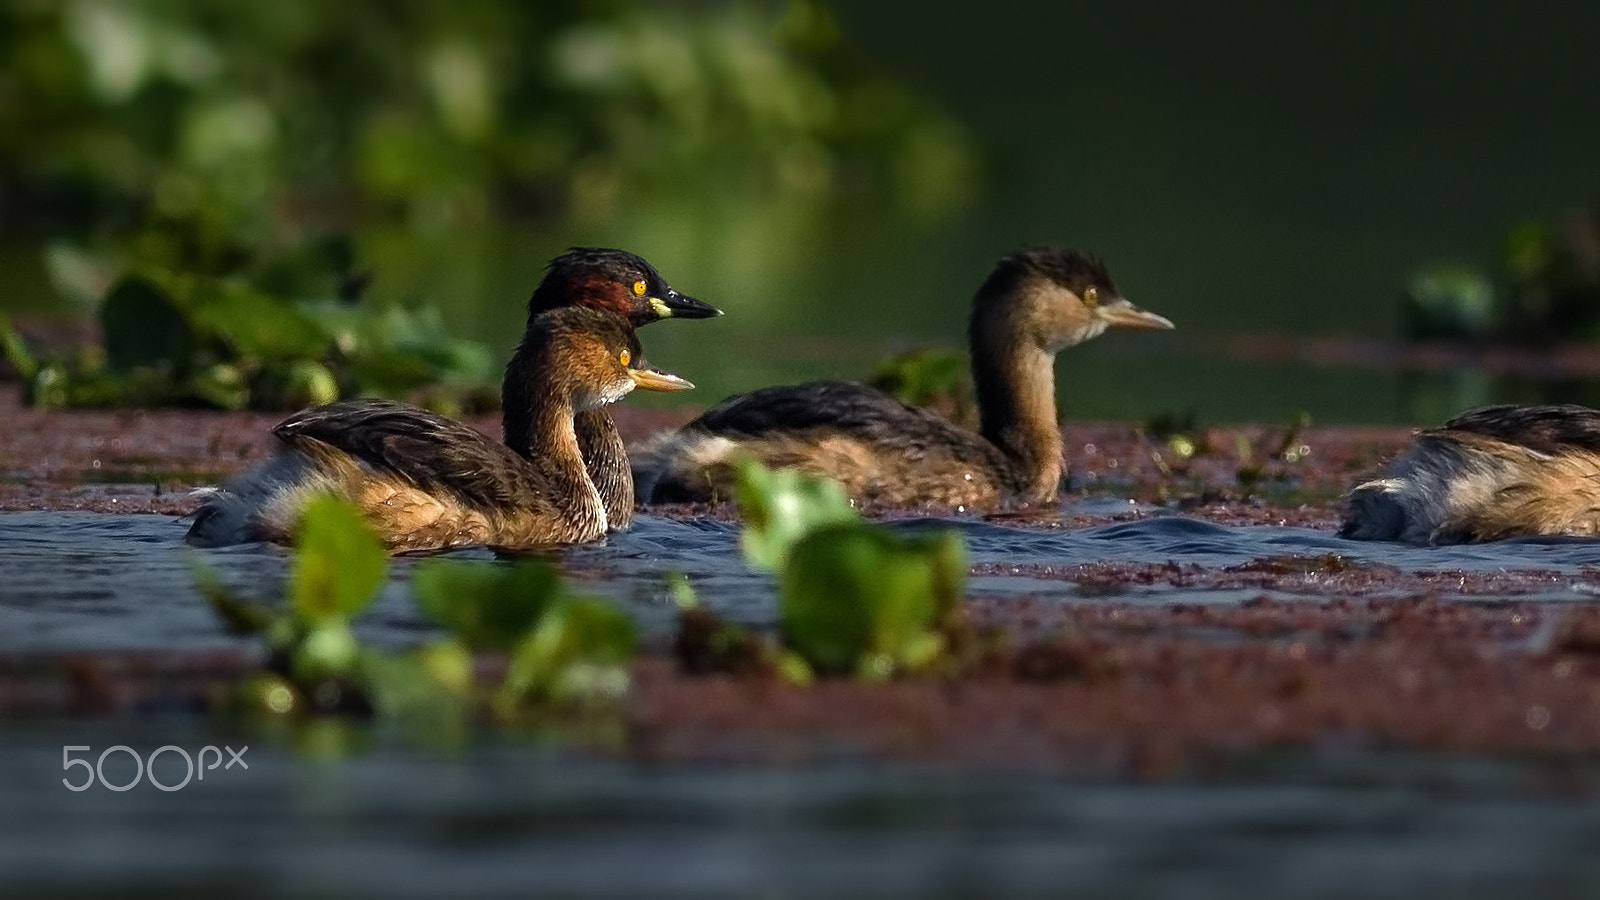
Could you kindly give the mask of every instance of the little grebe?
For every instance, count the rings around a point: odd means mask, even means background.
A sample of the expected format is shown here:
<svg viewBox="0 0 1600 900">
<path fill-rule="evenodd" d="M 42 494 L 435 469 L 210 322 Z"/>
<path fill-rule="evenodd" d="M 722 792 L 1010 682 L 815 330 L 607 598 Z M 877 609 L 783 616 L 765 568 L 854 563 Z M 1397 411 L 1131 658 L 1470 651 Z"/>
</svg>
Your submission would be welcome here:
<svg viewBox="0 0 1600 900">
<path fill-rule="evenodd" d="M 708 318 L 723 315 L 719 309 L 673 289 L 652 265 L 633 253 L 614 249 L 575 247 L 553 260 L 528 303 L 529 320 L 550 309 L 573 306 L 607 310 L 627 319 L 635 328 L 666 318 Z M 624 444 L 608 413 L 601 408 L 578 412 L 574 425 L 583 457 L 605 507 L 610 530 L 627 529 L 631 523 L 635 506 L 634 488 Z M 504 431 L 507 444 L 515 448 L 527 445 L 527 422 L 521 418 L 527 399 L 512 396 L 528 382 L 518 373 L 524 366 L 521 348 L 508 365 L 503 389 Z"/>
<path fill-rule="evenodd" d="M 383 400 L 353 400 L 307 409 L 281 422 L 273 431 L 280 443 L 275 456 L 208 495 L 187 537 L 191 543 L 212 546 L 258 540 L 287 541 L 302 508 L 313 495 L 329 493 L 350 499 L 373 525 L 391 551 L 413 551 L 476 543 L 509 549 L 597 540 L 606 533 L 608 519 L 598 490 L 590 479 L 574 428 L 574 415 L 618 400 L 634 388 L 673 391 L 693 387 L 680 378 L 645 367 L 631 324 L 614 314 L 583 308 L 560 308 L 532 319 L 519 349 L 518 382 L 506 397 L 520 403 L 518 434 L 524 442 L 514 447 L 495 441 L 472 428 L 418 408 Z"/>
<path fill-rule="evenodd" d="M 1529 535 L 1600 535 L 1600 411 L 1577 405 L 1498 405 L 1471 410 L 1447 422 L 1443 427 L 1419 432 L 1405 454 L 1391 464 L 1383 477 L 1358 485 L 1349 495 L 1349 509 L 1339 535 L 1361 540 L 1393 540 L 1416 544 L 1445 544 L 1479 542 Z"/>
<path fill-rule="evenodd" d="M 969 432 L 936 415 L 854 382 L 825 381 L 761 389 L 728 399 L 679 430 L 646 442 L 633 456 L 636 486 L 641 502 L 683 502 L 730 496 L 729 461 L 746 452 L 771 466 L 794 467 L 837 479 L 856 500 L 885 504 L 988 508 L 1012 501 L 1035 503 L 1056 497 L 1063 468 L 1062 441 L 1056 416 L 1053 363 L 1056 352 L 1097 336 L 1110 326 L 1171 329 L 1171 321 L 1138 308 L 1120 296 L 1102 262 L 1075 250 L 1031 246 L 1002 259 L 975 294 L 968 328 L 970 360 L 980 418 L 980 433 Z"/>
</svg>

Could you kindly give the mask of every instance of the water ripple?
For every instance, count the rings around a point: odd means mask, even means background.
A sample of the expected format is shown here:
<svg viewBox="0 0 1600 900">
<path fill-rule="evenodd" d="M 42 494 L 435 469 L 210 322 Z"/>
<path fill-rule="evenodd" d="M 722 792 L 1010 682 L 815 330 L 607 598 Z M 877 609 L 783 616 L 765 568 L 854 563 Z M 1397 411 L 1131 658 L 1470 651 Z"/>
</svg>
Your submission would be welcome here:
<svg viewBox="0 0 1600 900">
<path fill-rule="evenodd" d="M 287 569 L 285 551 L 260 544 L 196 552 L 180 542 L 187 522 L 166 516 L 54 512 L 0 512 L 0 649 L 210 648 L 231 643 L 193 588 L 192 562 L 207 560 L 235 590 L 259 597 L 280 596 Z M 1425 548 L 1343 540 L 1330 533 L 1303 528 L 1226 526 L 1181 515 L 1158 514 L 1135 520 L 1079 529 L 1025 528 L 975 518 L 904 520 L 892 526 L 913 533 L 947 525 L 963 532 L 975 563 L 1068 566 L 1106 561 L 1141 564 L 1179 563 L 1215 567 L 1238 565 L 1261 557 L 1340 555 L 1354 561 L 1380 563 L 1405 571 L 1537 569 L 1571 577 L 1600 564 L 1600 541 L 1547 537 L 1464 547 Z M 737 524 L 709 519 L 678 520 L 644 515 L 632 529 L 601 544 L 567 549 L 557 557 L 585 590 L 617 599 L 652 633 L 669 629 L 675 610 L 664 576 L 671 571 L 685 575 L 706 604 L 734 620 L 769 625 L 775 615 L 772 577 L 748 570 L 739 559 Z M 404 585 L 417 558 L 397 560 L 389 585 L 358 625 L 364 637 L 384 643 L 411 642 L 430 627 L 415 611 Z M 1077 595 L 1071 584 L 1023 577 L 986 576 L 973 586 L 985 594 L 1025 592 L 1059 596 L 1063 602 L 1095 602 Z M 1235 602 L 1237 592 L 1156 587 L 1143 590 L 1171 602 Z M 478 547 L 449 555 L 490 560 L 494 554 Z M 1571 583 L 1563 578 L 1557 589 L 1570 593 Z"/>
</svg>

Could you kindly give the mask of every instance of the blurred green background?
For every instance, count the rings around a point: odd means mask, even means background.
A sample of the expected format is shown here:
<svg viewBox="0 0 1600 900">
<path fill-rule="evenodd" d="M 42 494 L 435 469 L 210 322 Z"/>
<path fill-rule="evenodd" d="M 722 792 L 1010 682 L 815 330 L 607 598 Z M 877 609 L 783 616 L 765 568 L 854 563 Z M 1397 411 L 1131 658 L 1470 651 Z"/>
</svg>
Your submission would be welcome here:
<svg viewBox="0 0 1600 900">
<path fill-rule="evenodd" d="M 325 306 L 356 282 L 373 308 L 438 309 L 440 327 L 420 313 L 407 329 L 437 328 L 484 343 L 489 373 L 508 356 L 544 262 L 570 244 L 618 245 L 646 256 L 679 288 L 726 309 L 722 320 L 655 325 L 642 335 L 652 362 L 695 380 L 702 390 L 659 402 L 709 404 L 727 393 L 799 377 L 861 377 L 886 353 L 922 345 L 961 346 L 969 295 L 999 255 L 1023 243 L 1066 243 L 1104 255 L 1127 296 L 1179 323 L 1174 334 L 1114 334 L 1063 355 L 1057 367 L 1067 416 L 1137 420 L 1172 411 L 1217 421 L 1426 422 L 1489 399 L 1599 399 L 1585 377 L 1487 378 L 1470 348 L 1455 363 L 1420 372 L 1356 351 L 1314 361 L 1299 343 L 1312 336 L 1436 336 L 1404 302 L 1444 295 L 1457 322 L 1479 305 L 1588 303 L 1600 263 L 1584 255 L 1593 219 L 1571 214 L 1599 195 L 1600 123 L 1592 114 L 1600 7 L 1348 4 L 1308 11 L 1258 1 L 1228 5 L 993 2 L 979 8 L 894 2 L 435 3 L 412 0 L 239 4 L 217 0 L 3 0 L 0 11 L 0 307 L 27 323 L 88 317 L 125 272 L 246 282 L 266 294 Z M 1576 315 L 1532 337 L 1593 340 L 1593 320 Z M 1416 287 L 1439 264 L 1451 276 Z"/>
</svg>

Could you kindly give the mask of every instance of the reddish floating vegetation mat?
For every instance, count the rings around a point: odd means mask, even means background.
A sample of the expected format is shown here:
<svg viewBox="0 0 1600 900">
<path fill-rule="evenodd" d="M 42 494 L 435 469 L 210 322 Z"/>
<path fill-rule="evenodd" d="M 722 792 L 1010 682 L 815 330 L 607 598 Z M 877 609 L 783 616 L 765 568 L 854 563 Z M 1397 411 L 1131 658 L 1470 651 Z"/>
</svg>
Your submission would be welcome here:
<svg viewBox="0 0 1600 900">
<path fill-rule="evenodd" d="M 869 685 L 831 680 L 800 688 L 758 675 L 689 675 L 670 657 L 654 652 L 637 662 L 621 752 L 638 758 L 684 762 L 796 762 L 848 755 L 1010 768 L 1052 768 L 1119 776 L 1154 777 L 1190 772 L 1221 755 L 1280 749 L 1336 746 L 1585 759 L 1600 751 L 1600 609 L 1561 604 L 1444 602 L 1414 598 L 1378 601 L 1284 602 L 1261 599 L 1239 605 L 1168 607 L 1117 604 L 1063 607 L 1053 627 L 989 649 L 972 670 L 960 676 Z M 253 652 L 0 655 L 0 715 L 118 714 L 214 708 L 232 683 L 259 663 Z"/>
<path fill-rule="evenodd" d="M 216 482 L 270 455 L 274 442 L 270 431 L 286 414 L 159 409 L 53 411 L 23 407 L 17 385 L 0 383 L 0 489 L 0 510 L 78 510 L 104 512 L 184 514 L 196 507 L 188 492 Z M 625 438 L 630 439 L 688 420 L 693 413 L 629 410 L 616 418 Z M 477 417 L 470 422 L 491 437 L 500 435 L 498 418 Z"/>
<path fill-rule="evenodd" d="M 962 677 L 875 685 L 828 681 L 803 689 L 755 675 L 689 675 L 661 649 L 635 666 L 626 752 L 650 759 L 783 761 L 847 753 L 1016 767 L 1057 766 L 1141 776 L 1186 771 L 1212 754 L 1327 745 L 1588 757 L 1600 754 L 1600 610 L 1583 604 L 1510 600 L 1536 592 L 1547 597 L 1556 581 L 1600 583 L 1600 573 L 1408 571 L 1331 556 L 1266 558 L 1231 567 L 1105 562 L 1073 566 L 978 566 L 975 573 L 1061 581 L 1068 597 L 975 597 L 968 603 L 979 627 L 1003 628 L 1011 637 Z M 13 386 L 0 388 L 0 508 L 182 513 L 193 507 L 187 493 L 266 456 L 277 414 L 161 411 L 48 412 L 23 408 Z M 1073 487 L 1156 503 L 1223 524 L 1334 526 L 1341 492 L 1403 446 L 1407 429 L 1309 428 L 1295 438 L 1308 450 L 1298 462 L 1270 461 L 1245 485 L 1236 446 L 1278 444 L 1281 428 L 1224 429 L 1193 436 L 1200 453 L 1183 459 L 1129 425 L 1067 424 L 1067 451 Z M 0 715 L 93 715 L 215 709 L 230 685 L 260 664 L 254 651 L 0 655 Z M 1172 605 L 1118 597 L 1141 586 L 1295 594 L 1307 599 Z M 995 516 L 998 522 L 1036 527 L 1076 527 L 1142 515 L 1108 506 L 1105 513 L 1056 512 Z M 622 404 L 614 415 L 628 440 L 683 421 L 691 413 L 638 410 Z M 473 423 L 492 436 L 499 423 L 482 418 Z M 686 506 L 666 514 L 705 513 Z"/>
<path fill-rule="evenodd" d="M 1136 775 L 1170 774 L 1219 753 L 1338 744 L 1448 752 L 1591 755 L 1600 750 L 1600 610 L 1549 605 L 1444 603 L 1427 600 L 1309 603 L 1262 600 L 1236 607 L 1066 606 L 1054 634 L 1018 641 L 970 676 L 941 682 L 903 682 L 873 687 L 835 681 L 805 689 L 732 677 L 690 678 L 661 661 L 644 662 L 632 714 L 641 751 L 670 758 L 738 757 L 757 750 L 779 755 L 843 745 L 883 755 L 1023 767 L 1057 766 Z"/>
<path fill-rule="evenodd" d="M 195 507 L 189 491 L 213 483 L 269 455 L 273 444 L 271 429 L 284 415 L 276 413 L 223 413 L 206 410 L 49 411 L 23 407 L 16 384 L 0 386 L 0 510 L 44 509 L 136 513 L 184 514 Z M 1212 428 L 1192 436 L 1199 453 L 1186 459 L 1129 425 L 1067 423 L 1065 430 L 1072 499 L 1086 491 L 1161 503 L 1222 524 L 1279 524 L 1329 527 L 1337 520 L 1337 497 L 1357 479 L 1371 473 L 1402 446 L 1410 431 L 1396 428 L 1308 428 L 1295 439 L 1309 451 L 1297 462 L 1272 461 L 1261 466 L 1260 479 L 1247 490 L 1240 484 L 1239 440 L 1256 449 L 1278 444 L 1285 430 L 1271 427 Z M 688 420 L 695 411 L 638 409 L 624 402 L 611 409 L 625 440 L 633 441 Z M 1051 509 L 1035 516 L 1009 516 L 1016 524 L 1073 528 L 1125 517 L 1112 514 L 1094 516 L 1062 515 Z M 498 419 L 480 416 L 469 421 L 489 436 L 499 435 Z M 706 512 L 703 507 L 662 508 L 668 514 Z"/>
<path fill-rule="evenodd" d="M 1075 596 L 1085 598 L 1113 598 L 1134 588 L 1156 586 L 1193 591 L 1271 590 L 1290 594 L 1322 597 L 1389 598 L 1404 595 L 1464 598 L 1507 598 L 1533 594 L 1562 594 L 1578 600 L 1600 595 L 1600 567 L 1582 566 L 1576 574 L 1540 569 L 1453 569 L 1407 570 L 1377 562 L 1355 560 L 1333 553 L 1316 556 L 1265 556 L 1232 566 L 1213 567 L 1169 561 L 1162 563 L 1134 563 L 1106 560 L 1067 565 L 977 563 L 970 568 L 974 575 L 1021 576 L 1070 584 Z"/>
</svg>

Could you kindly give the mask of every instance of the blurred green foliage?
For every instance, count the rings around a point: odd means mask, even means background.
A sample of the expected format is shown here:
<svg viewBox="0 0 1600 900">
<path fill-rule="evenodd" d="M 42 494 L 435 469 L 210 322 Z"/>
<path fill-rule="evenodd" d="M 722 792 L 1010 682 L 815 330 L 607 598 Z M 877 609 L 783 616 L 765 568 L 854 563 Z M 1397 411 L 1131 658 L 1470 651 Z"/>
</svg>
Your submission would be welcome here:
<svg viewBox="0 0 1600 900">
<path fill-rule="evenodd" d="M 793 548 L 779 580 L 780 621 L 786 645 L 818 675 L 851 675 L 869 681 L 883 681 L 898 673 L 928 671 L 941 661 L 950 641 L 946 632 L 957 627 L 967 571 L 965 545 L 959 534 L 949 529 L 930 536 L 906 538 L 882 526 L 860 524 L 827 526 L 808 533 Z"/>
<path fill-rule="evenodd" d="M 1517 338 L 1538 342 L 1562 340 L 1600 341 L 1600 206 L 1574 208 L 1556 220 L 1525 223 L 1512 230 L 1507 240 L 1504 265 L 1507 287 L 1501 315 L 1506 331 Z"/>
<path fill-rule="evenodd" d="M 744 525 L 740 538 L 741 549 L 748 565 L 771 572 L 781 571 L 794 544 L 808 533 L 825 525 L 859 523 L 862 518 L 841 485 L 834 480 L 809 476 L 793 469 L 768 468 L 751 457 L 738 463 L 736 498 Z"/>
<path fill-rule="evenodd" d="M 63 243 L 50 247 L 53 268 L 68 288 L 92 299 L 103 343 L 55 355 L 37 352 L 1 317 L 0 350 L 27 384 L 25 399 L 32 405 L 55 408 L 142 405 L 202 405 L 225 409 L 292 409 L 358 395 L 413 396 L 444 413 L 497 406 L 490 352 L 480 344 L 449 338 L 434 307 L 372 306 L 359 298 L 360 276 L 334 268 L 329 257 L 341 241 L 265 259 L 240 246 L 219 254 L 174 237 L 173 232 L 195 233 L 191 223 L 168 222 L 134 232 L 131 243 L 140 247 L 140 262 L 101 289 L 103 261 Z"/>
<path fill-rule="evenodd" d="M 1497 271 L 1456 264 L 1441 264 L 1418 269 L 1408 281 L 1402 303 L 1402 329 L 1408 338 L 1492 339 L 1537 344 L 1571 341 L 1592 342 L 1600 340 L 1600 207 L 1576 208 L 1551 221 L 1530 221 L 1515 226 L 1507 236 L 1503 257 Z"/>
<path fill-rule="evenodd" d="M 265 669 L 242 682 L 234 699 L 245 711 L 278 715 L 304 712 L 373 714 L 461 727 L 485 710 L 506 723 L 553 711 L 594 709 L 623 697 L 636 639 L 632 620 L 603 600 L 573 595 L 549 563 L 532 559 L 512 565 L 433 559 L 416 567 L 411 590 L 422 611 L 446 628 L 448 637 L 403 651 L 388 651 L 359 642 L 349 623 L 371 603 L 388 579 L 389 558 L 380 540 L 353 506 L 335 497 L 322 497 L 309 504 L 299 525 L 284 611 L 234 595 L 211 568 L 197 558 L 193 564 L 197 587 L 233 633 L 264 636 L 269 653 Z M 504 656 L 504 674 L 497 683 L 479 687 L 475 658 L 477 652 Z"/>
<path fill-rule="evenodd" d="M 1156 415 L 1135 429 L 1160 475 L 1155 498 L 1180 507 L 1220 501 L 1237 501 L 1260 496 L 1306 496 L 1294 486 L 1292 472 L 1313 450 L 1303 434 L 1311 425 L 1310 414 L 1301 410 L 1288 425 L 1281 428 L 1202 426 L 1193 410 L 1182 413 L 1167 412 Z M 1207 457 L 1227 457 L 1232 454 L 1235 483 L 1232 487 L 1217 484 L 1214 479 L 1194 470 L 1196 462 Z"/>
<path fill-rule="evenodd" d="M 514 718 L 523 707 L 553 704 L 568 706 L 615 700 L 625 695 L 637 637 L 631 619 L 604 600 L 573 595 L 551 565 L 543 560 L 529 559 L 507 566 L 452 560 L 431 560 L 417 567 L 412 584 L 413 593 L 424 612 L 452 632 L 446 653 L 464 655 L 476 650 L 509 654 L 505 676 L 493 693 L 492 707 L 502 719 Z"/>
<path fill-rule="evenodd" d="M 901 352 L 882 360 L 867 381 L 869 385 L 892 395 L 908 404 L 929 408 L 958 425 L 975 430 L 978 426 L 978 412 L 966 354 L 955 350 L 930 348 Z"/>
<path fill-rule="evenodd" d="M 835 482 L 790 470 L 772 470 L 749 458 L 739 464 L 737 492 L 744 524 L 741 543 L 748 565 L 777 573 L 781 647 L 737 626 L 721 622 L 699 605 L 686 581 L 679 579 L 672 586 L 681 610 L 676 652 L 689 671 L 749 671 L 774 673 L 794 683 L 808 683 L 817 676 L 848 676 L 875 683 L 905 673 L 925 673 L 955 667 L 954 649 L 967 629 L 961 606 L 967 572 L 965 543 L 953 529 L 910 538 L 882 525 L 863 521 Z"/>
<path fill-rule="evenodd" d="M 1471 338 L 1489 335 L 1498 327 L 1495 292 L 1492 280 L 1478 270 L 1468 266 L 1444 263 L 1415 270 L 1407 281 L 1402 308 L 1402 331 L 1410 338 Z"/>
<path fill-rule="evenodd" d="M 348 502 L 323 496 L 308 505 L 298 525 L 295 554 L 290 578 L 287 609 L 282 612 L 238 596 L 224 586 L 216 572 L 197 558 L 193 564 L 197 586 L 214 610 L 235 634 L 263 634 L 270 652 L 265 672 L 241 686 L 241 699 L 256 709 L 279 714 L 307 710 L 371 713 L 374 672 L 368 664 L 373 651 L 358 644 L 348 622 L 369 605 L 387 578 L 388 557 L 380 540 Z"/>
<path fill-rule="evenodd" d="M 702 187 L 770 195 L 877 196 L 911 212 L 936 213 L 960 202 L 970 186 L 971 155 L 961 130 L 901 82 L 871 66 L 845 39 L 827 8 L 818 1 L 665 5 L 595 0 L 548 3 L 369 0 L 240 4 L 219 0 L 13 0 L 0 6 L 0 203 L 9 230 L 58 232 L 63 225 L 93 230 L 124 216 L 195 217 L 266 234 L 384 218 L 435 231 L 500 217 L 597 219 L 627 211 L 632 195 L 655 186 Z"/>
<path fill-rule="evenodd" d="M 911 218 L 937 216 L 962 205 L 975 185 L 973 155 L 961 129 L 903 82 L 874 67 L 852 47 L 821 0 L 640 4 L 615 0 L 447 4 L 412 0 L 238 4 L 221 0 L 13 0 L 0 6 L 0 239 L 37 244 L 56 292 L 98 318 L 107 345 L 50 357 L 0 329 L 12 366 L 30 378 L 33 402 L 59 406 L 182 403 L 283 409 L 354 394 L 403 395 L 444 379 L 433 406 L 448 411 L 495 402 L 489 350 L 445 338 L 432 306 L 373 309 L 352 302 L 365 278 L 347 235 L 381 230 L 387 242 L 418 246 L 512 221 L 580 228 L 663 210 L 659 197 L 729 197 L 793 219 L 840 204 L 871 204 Z"/>
</svg>

